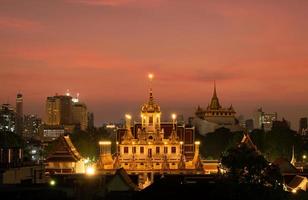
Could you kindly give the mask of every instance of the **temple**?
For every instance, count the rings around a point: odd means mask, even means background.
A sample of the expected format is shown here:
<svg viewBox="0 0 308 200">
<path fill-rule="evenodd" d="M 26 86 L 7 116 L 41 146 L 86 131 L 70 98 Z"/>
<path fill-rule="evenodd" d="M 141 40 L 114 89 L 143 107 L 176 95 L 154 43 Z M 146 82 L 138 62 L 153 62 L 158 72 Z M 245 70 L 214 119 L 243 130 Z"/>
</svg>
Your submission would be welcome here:
<svg viewBox="0 0 308 200">
<path fill-rule="evenodd" d="M 85 172 L 84 165 L 84 159 L 79 153 L 71 141 L 69 137 L 70 136 L 60 136 L 55 143 L 55 145 L 52 150 L 50 154 L 47 157 L 45 162 L 46 166 L 46 172 L 53 174 L 54 173 L 83 173 Z"/>
<path fill-rule="evenodd" d="M 216 83 L 214 81 L 214 86 L 213 95 L 210 104 L 209 103 L 205 110 L 199 106 L 197 108 L 195 112 L 196 117 L 193 121 L 193 125 L 197 128 L 200 134 L 205 134 L 210 132 L 214 132 L 217 129 L 222 127 L 230 129 L 230 131 L 240 131 L 242 130 L 236 117 L 235 116 L 236 112 L 231 104 L 230 106 L 225 108 L 221 106 L 219 99 L 217 95 L 216 87 Z"/>
<path fill-rule="evenodd" d="M 172 122 L 161 122 L 161 117 L 162 113 L 160 107 L 156 102 L 154 98 L 152 87 L 150 87 L 148 101 L 142 105 L 140 115 L 140 121 L 132 123 L 132 118 L 130 115 L 126 115 L 125 127 L 118 129 L 117 136 L 116 154 L 113 157 L 110 152 L 110 148 L 111 142 L 107 141 L 101 141 L 100 144 L 101 149 L 100 158 L 97 168 L 103 171 L 113 170 L 119 168 L 124 168 L 129 174 L 156 173 L 197 173 L 203 170 L 201 161 L 199 157 L 199 148 L 200 142 L 195 142 L 194 129 L 193 127 L 186 127 L 185 124 L 178 124 L 176 120 L 176 115 L 172 114 Z M 148 77 L 152 80 L 153 74 Z"/>
</svg>

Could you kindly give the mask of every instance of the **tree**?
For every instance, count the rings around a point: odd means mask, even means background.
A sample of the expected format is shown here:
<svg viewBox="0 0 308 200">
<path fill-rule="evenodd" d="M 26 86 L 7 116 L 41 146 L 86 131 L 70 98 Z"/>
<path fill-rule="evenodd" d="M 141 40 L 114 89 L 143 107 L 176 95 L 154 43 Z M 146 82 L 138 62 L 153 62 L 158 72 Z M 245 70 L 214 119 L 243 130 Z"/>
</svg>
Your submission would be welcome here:
<svg viewBox="0 0 308 200">
<path fill-rule="evenodd" d="M 269 163 L 260 153 L 244 144 L 239 145 L 239 146 L 228 149 L 226 153 L 221 157 L 221 162 L 223 167 L 227 172 L 225 176 L 229 180 L 237 183 L 254 184 L 261 185 L 269 187 L 280 188 L 282 187 L 282 177 L 278 167 L 274 165 Z"/>
</svg>

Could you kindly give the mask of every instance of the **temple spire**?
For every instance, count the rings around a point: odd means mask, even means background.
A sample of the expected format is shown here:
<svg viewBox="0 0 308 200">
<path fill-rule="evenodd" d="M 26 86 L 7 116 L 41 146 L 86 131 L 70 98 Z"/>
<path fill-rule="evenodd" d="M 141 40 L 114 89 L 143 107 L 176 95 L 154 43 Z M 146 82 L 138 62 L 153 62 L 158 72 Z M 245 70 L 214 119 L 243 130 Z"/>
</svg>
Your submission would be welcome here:
<svg viewBox="0 0 308 200">
<path fill-rule="evenodd" d="M 210 108 L 214 110 L 219 110 L 217 109 L 221 108 L 218 97 L 217 96 L 216 85 L 216 81 L 214 81 L 214 89 L 212 99 L 211 98 Z"/>
<path fill-rule="evenodd" d="M 152 83 L 154 76 L 151 72 L 149 75 L 148 73 L 149 82 L 150 86 L 149 93 L 149 104 L 153 104 L 154 102 L 153 92 L 152 87 Z"/>
<path fill-rule="evenodd" d="M 294 146 L 293 144 L 292 151 L 292 157 L 290 163 L 294 166 L 295 166 L 296 160 L 295 155 Z"/>
<path fill-rule="evenodd" d="M 214 79 L 214 85 L 213 98 L 217 98 L 216 85 L 216 81 Z"/>
</svg>

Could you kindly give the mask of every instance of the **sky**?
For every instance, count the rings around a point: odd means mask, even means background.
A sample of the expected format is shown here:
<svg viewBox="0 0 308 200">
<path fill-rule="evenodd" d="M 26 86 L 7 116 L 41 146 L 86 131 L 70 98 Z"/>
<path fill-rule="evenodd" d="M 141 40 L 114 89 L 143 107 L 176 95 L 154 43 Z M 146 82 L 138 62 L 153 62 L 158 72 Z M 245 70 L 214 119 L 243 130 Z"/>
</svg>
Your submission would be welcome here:
<svg viewBox="0 0 308 200">
<path fill-rule="evenodd" d="M 297 129 L 299 117 L 308 117 L 308 0 L 302 0 L 171 0 L 43 0 L 0 0 L 0 103 L 14 103 L 17 91 L 23 93 L 25 113 L 35 113 L 44 118 L 45 100 L 47 96 L 65 93 L 68 88 L 73 94 L 80 93 L 80 100 L 87 104 L 89 111 L 94 112 L 96 124 L 117 121 L 129 112 L 138 120 L 141 105 L 147 101 L 149 84 L 147 78 L 149 72 L 154 73 L 153 88 L 155 100 L 160 104 L 164 118 L 169 119 L 172 112 L 183 114 L 185 118 L 193 115 L 197 106 L 207 106 L 211 97 L 215 80 L 220 101 L 223 106 L 233 105 L 238 115 L 243 115 L 247 118 L 251 117 L 254 110 L 261 106 L 265 112 L 278 112 L 278 116 L 291 121 L 292 127 Z"/>
</svg>

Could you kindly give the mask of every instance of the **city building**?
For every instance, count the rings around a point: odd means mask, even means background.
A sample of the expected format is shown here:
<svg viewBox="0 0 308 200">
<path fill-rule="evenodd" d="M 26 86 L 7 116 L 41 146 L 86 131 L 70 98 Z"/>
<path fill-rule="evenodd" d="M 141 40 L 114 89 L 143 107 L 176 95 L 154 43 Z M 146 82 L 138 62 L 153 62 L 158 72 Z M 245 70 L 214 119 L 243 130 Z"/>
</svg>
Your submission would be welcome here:
<svg viewBox="0 0 308 200">
<path fill-rule="evenodd" d="M 29 138 L 31 138 L 36 137 L 36 138 L 40 137 L 40 136 L 42 132 L 42 122 L 41 118 L 38 118 L 37 115 L 36 115 L 29 114 L 24 116 L 24 129 L 23 133 L 24 137 Z"/>
<path fill-rule="evenodd" d="M 203 172 L 202 164 L 199 155 L 199 148 L 200 142 L 195 142 L 194 137 L 194 127 L 177 126 L 176 115 L 172 113 L 172 122 L 161 122 L 161 110 L 159 105 L 155 102 L 152 90 L 150 87 L 149 100 L 141 107 L 140 120 L 142 121 L 132 123 L 132 117 L 127 113 L 125 127 L 118 129 L 117 138 L 117 150 L 115 156 L 112 156 L 110 149 L 111 145 L 111 141 L 102 141 L 99 143 L 101 151 L 100 156 L 100 160 L 98 163 L 98 169 L 102 171 L 114 170 L 122 167 L 130 174 L 134 173 L 138 174 L 157 173 L 199 173 Z M 145 184 L 149 178 L 151 182 L 151 176 L 146 175 L 141 184 Z M 148 78 L 152 79 L 151 74 Z"/>
<path fill-rule="evenodd" d="M 16 97 L 16 114 L 15 118 L 16 122 L 16 128 L 15 130 L 17 134 L 22 134 L 23 132 L 23 95 L 20 93 L 18 93 Z"/>
<path fill-rule="evenodd" d="M 15 123 L 16 125 L 15 118 L 16 116 L 14 108 L 9 104 L 2 104 L 0 108 L 0 131 L 3 132 L 15 132 L 16 130 L 16 128 Z"/>
<path fill-rule="evenodd" d="M 71 125 L 73 121 L 72 116 L 72 97 L 68 95 L 59 95 L 55 94 L 57 95 L 51 97 L 47 97 L 46 104 L 46 119 L 45 124 L 49 126 L 50 126 Z"/>
<path fill-rule="evenodd" d="M 266 113 L 261 109 L 263 108 L 260 108 L 255 111 L 253 115 L 254 124 L 254 128 L 257 129 L 265 129 L 263 130 L 267 131 L 271 130 L 273 123 L 273 122 L 278 120 L 278 117 L 277 112 L 271 113 Z"/>
<path fill-rule="evenodd" d="M 78 126 L 80 127 L 80 129 L 84 131 L 87 130 L 88 126 L 88 113 L 87 108 L 85 104 L 80 102 L 77 99 L 77 101 L 73 103 L 73 107 L 72 111 L 73 117 L 73 123 Z"/>
<path fill-rule="evenodd" d="M 214 132 L 216 129 L 221 128 L 223 127 L 228 129 L 232 132 L 244 130 L 243 129 L 240 124 L 238 119 L 235 116 L 236 112 L 231 104 L 230 107 L 224 108 L 221 105 L 218 98 L 216 89 L 216 85 L 214 82 L 214 89 L 212 98 L 210 104 L 204 109 L 199 106 L 197 108 L 195 112 L 196 117 L 191 121 L 192 125 L 194 125 L 196 128 L 199 134 L 204 135 L 210 132 Z"/>
<path fill-rule="evenodd" d="M 94 114 L 91 112 L 89 112 L 88 115 L 88 129 L 92 130 L 93 128 L 94 130 Z"/>
<path fill-rule="evenodd" d="M 250 131 L 254 130 L 254 123 L 253 119 L 247 119 L 245 122 L 245 127 L 248 131 L 252 132 Z"/>
<path fill-rule="evenodd" d="M 299 134 L 304 136 L 307 135 L 308 131 L 308 121 L 307 117 L 302 117 L 304 118 L 300 118 L 299 125 L 299 130 L 298 132 Z"/>
</svg>

